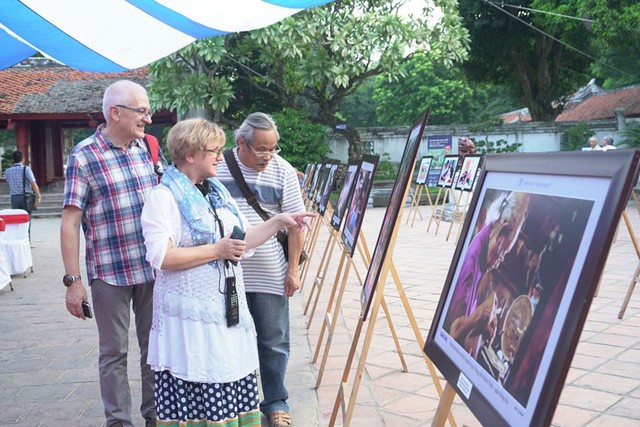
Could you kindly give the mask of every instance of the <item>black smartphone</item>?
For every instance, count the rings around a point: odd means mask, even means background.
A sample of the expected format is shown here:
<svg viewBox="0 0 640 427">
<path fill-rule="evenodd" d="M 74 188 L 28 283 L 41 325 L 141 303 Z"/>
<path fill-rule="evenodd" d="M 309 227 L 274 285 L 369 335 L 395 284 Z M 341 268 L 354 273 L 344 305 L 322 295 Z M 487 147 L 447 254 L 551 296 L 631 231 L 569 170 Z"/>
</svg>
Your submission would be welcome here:
<svg viewBox="0 0 640 427">
<path fill-rule="evenodd" d="M 83 314 L 84 312 L 85 317 L 89 318 L 93 318 L 92 313 L 90 305 L 89 306 L 88 302 L 83 301 L 82 304 Z"/>
<path fill-rule="evenodd" d="M 241 228 L 236 225 L 233 229 L 230 237 L 231 239 L 240 240 L 244 240 L 246 234 Z M 231 260 L 229 260 L 233 265 L 237 265 L 237 261 Z"/>
</svg>

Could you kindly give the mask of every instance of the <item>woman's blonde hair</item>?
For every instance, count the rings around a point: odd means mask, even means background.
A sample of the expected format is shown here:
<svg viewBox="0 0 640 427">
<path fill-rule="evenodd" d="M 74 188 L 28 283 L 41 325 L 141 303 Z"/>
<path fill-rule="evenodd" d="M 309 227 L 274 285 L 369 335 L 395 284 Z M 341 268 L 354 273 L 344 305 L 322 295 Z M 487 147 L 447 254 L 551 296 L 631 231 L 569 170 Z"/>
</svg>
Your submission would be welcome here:
<svg viewBox="0 0 640 427">
<path fill-rule="evenodd" d="M 167 143 L 168 148 L 172 161 L 176 164 L 182 164 L 188 155 L 192 155 L 199 151 L 206 151 L 208 142 L 214 142 L 223 146 L 226 140 L 224 132 L 220 126 L 206 119 L 200 118 L 182 120 L 172 127 L 168 134 Z"/>
</svg>

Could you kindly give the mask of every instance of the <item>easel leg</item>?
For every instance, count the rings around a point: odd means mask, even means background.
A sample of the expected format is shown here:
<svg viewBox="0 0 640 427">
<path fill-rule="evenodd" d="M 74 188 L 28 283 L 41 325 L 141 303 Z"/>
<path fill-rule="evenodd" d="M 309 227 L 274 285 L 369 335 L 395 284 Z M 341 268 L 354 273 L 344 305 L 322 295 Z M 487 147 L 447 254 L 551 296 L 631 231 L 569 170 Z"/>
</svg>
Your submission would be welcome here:
<svg viewBox="0 0 640 427">
<path fill-rule="evenodd" d="M 440 196 L 442 191 L 442 187 L 440 187 L 438 191 L 436 199 L 434 204 L 432 204 L 432 214 L 427 228 L 427 232 L 429 232 L 430 227 L 433 220 L 436 219 L 436 223 L 438 221 L 437 218 L 438 213 L 437 211 L 437 207 L 440 200 Z"/>
<path fill-rule="evenodd" d="M 420 187 L 419 184 L 415 190 L 415 191 L 410 188 L 411 193 L 412 197 L 412 202 L 410 208 L 409 215 L 408 213 L 407 218 L 405 224 L 406 226 L 409 222 L 409 220 L 413 211 L 414 206 L 416 206 L 416 193 Z"/>
<path fill-rule="evenodd" d="M 435 235 L 437 235 L 439 230 L 440 224 L 444 215 L 445 207 L 446 202 L 448 194 L 452 194 L 451 189 L 447 188 L 443 197 L 442 207 L 440 211 L 439 215 L 436 221 L 437 225 L 436 226 Z"/>
<path fill-rule="evenodd" d="M 624 300 L 618 315 L 618 319 L 622 319 L 629 303 L 637 282 L 639 278 L 640 272 L 640 261 L 635 271 L 630 284 Z"/>
<path fill-rule="evenodd" d="M 331 245 L 326 247 L 325 252 L 326 256 L 328 251 L 328 256 L 325 263 L 324 255 L 318 270 L 318 271 L 311 290 L 309 296 L 307 303 L 304 310 L 304 314 L 306 315 L 310 305 L 312 298 L 314 295 L 314 289 L 316 290 L 314 299 L 312 309 L 308 317 L 307 328 L 308 329 L 312 322 L 314 315 L 325 280 L 332 255 L 338 238 L 337 233 L 333 229 L 330 235 Z M 320 275 L 320 268 L 324 262 L 324 269 Z"/>
<path fill-rule="evenodd" d="M 403 372 L 408 372 L 408 368 L 401 348 L 400 343 L 393 325 L 392 319 L 384 297 L 382 297 L 381 305 L 384 311 L 395 346 L 401 363 Z"/>
<path fill-rule="evenodd" d="M 447 235 L 445 240 L 448 241 L 449 238 L 451 233 L 456 216 L 456 214 L 460 216 L 460 220 L 462 217 L 462 215 L 459 209 L 460 203 L 462 198 L 462 194 L 461 196 L 456 198 L 454 195 L 455 205 L 455 207 L 453 212 L 452 215 L 451 221 Z M 453 191 L 451 193 L 453 196 Z"/>
<path fill-rule="evenodd" d="M 432 422 L 432 427 L 444 427 L 447 417 L 451 414 L 451 407 L 456 394 L 452 386 L 447 383 L 441 397 L 436 413 Z"/>
<path fill-rule="evenodd" d="M 315 227 L 312 231 L 312 236 L 307 253 L 309 254 L 309 258 L 304 264 L 303 269 L 301 272 L 301 283 L 304 283 L 308 272 L 311 259 L 312 258 L 321 225 L 324 221 L 323 220 L 324 217 L 319 217 L 316 223 Z"/>
</svg>

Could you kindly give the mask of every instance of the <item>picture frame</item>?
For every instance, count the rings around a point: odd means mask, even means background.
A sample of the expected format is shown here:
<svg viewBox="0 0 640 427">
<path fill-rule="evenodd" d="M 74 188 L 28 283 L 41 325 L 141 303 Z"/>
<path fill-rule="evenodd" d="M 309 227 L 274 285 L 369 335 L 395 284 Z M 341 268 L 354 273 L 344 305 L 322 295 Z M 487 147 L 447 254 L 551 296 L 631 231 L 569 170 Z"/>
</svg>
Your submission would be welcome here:
<svg viewBox="0 0 640 427">
<path fill-rule="evenodd" d="M 482 160 L 482 154 L 474 154 L 472 155 L 465 155 L 460 161 L 462 165 L 457 179 L 455 185 L 455 190 L 466 191 L 472 191 L 474 187 L 475 182 Z"/>
<path fill-rule="evenodd" d="M 313 201 L 316 193 L 317 191 L 319 178 L 321 173 L 324 166 L 323 164 L 317 162 L 314 172 L 309 189 L 307 193 L 307 200 Z"/>
<path fill-rule="evenodd" d="M 334 163 L 332 162 L 328 162 L 323 165 L 323 167 L 317 184 L 317 188 L 314 200 L 314 205 L 319 206 L 322 197 L 324 193 L 325 184 L 326 184 L 331 168 Z"/>
<path fill-rule="evenodd" d="M 347 202 L 352 198 L 355 180 L 355 176 L 357 175 L 361 162 L 356 162 L 349 165 L 347 168 L 345 176 L 338 200 L 334 209 L 330 224 L 334 229 L 335 231 L 339 231 L 344 215 Z"/>
<path fill-rule="evenodd" d="M 334 186 L 335 179 L 340 165 L 339 163 L 334 163 L 329 166 L 327 179 L 326 180 L 318 206 L 318 213 L 323 216 L 327 208 L 332 190 Z"/>
<path fill-rule="evenodd" d="M 427 185 L 427 180 L 433 159 L 433 156 L 423 156 L 418 167 L 418 173 L 416 179 L 416 185 Z"/>
<path fill-rule="evenodd" d="M 355 177 L 353 194 L 349 203 L 345 218 L 345 223 L 342 230 L 341 238 L 348 256 L 353 257 L 367 205 L 379 159 L 379 156 L 367 155 L 363 155 L 359 168 Z"/>
<path fill-rule="evenodd" d="M 301 190 L 303 194 L 307 194 L 313 177 L 316 165 L 316 163 L 309 163 L 306 167 L 303 182 L 301 189 Z"/>
<path fill-rule="evenodd" d="M 619 150 L 611 157 L 579 152 L 527 153 L 488 155 L 480 175 L 425 345 L 424 351 L 483 425 L 549 426 L 551 421 L 619 220 L 637 176 L 639 152 L 632 150 Z"/>
<path fill-rule="evenodd" d="M 366 320 L 373 298 L 374 293 L 389 249 L 400 211 L 406 200 L 407 191 L 424 131 L 431 110 L 427 108 L 414 122 L 410 129 L 402 158 L 399 164 L 396 178 L 375 247 L 361 293 L 361 317 Z"/>
<path fill-rule="evenodd" d="M 451 188 L 455 180 L 455 174 L 456 174 L 459 157 L 458 155 L 445 155 L 442 166 L 439 173 L 437 185 L 438 187 L 447 188 Z"/>
</svg>

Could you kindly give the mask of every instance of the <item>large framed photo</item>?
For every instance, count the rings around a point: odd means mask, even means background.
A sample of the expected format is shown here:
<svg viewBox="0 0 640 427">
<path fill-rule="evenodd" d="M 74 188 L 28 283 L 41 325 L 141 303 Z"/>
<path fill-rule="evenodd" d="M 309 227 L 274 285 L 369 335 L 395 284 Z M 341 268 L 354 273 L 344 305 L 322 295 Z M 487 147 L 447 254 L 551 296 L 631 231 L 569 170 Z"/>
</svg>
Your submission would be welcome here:
<svg viewBox="0 0 640 427">
<path fill-rule="evenodd" d="M 318 206 L 322 197 L 324 193 L 324 188 L 330 173 L 331 168 L 333 164 L 332 162 L 327 162 L 323 167 L 318 180 L 316 194 L 314 200 L 314 205 Z"/>
<path fill-rule="evenodd" d="M 345 177 L 338 200 L 334 209 L 330 224 L 336 231 L 339 231 L 342 221 L 347 203 L 352 197 L 355 180 L 355 177 L 360 166 L 361 162 L 357 162 L 349 165 L 347 169 Z"/>
<path fill-rule="evenodd" d="M 408 186 L 423 133 L 430 112 L 428 108 L 414 123 L 410 130 L 396 178 L 375 247 L 361 294 L 361 317 L 366 320 L 372 300 L 392 238 L 401 207 L 405 203 Z"/>
<path fill-rule="evenodd" d="M 355 178 L 354 189 L 346 215 L 346 222 L 343 228 L 341 237 L 346 250 L 349 256 L 353 257 L 364 215 L 372 186 L 373 181 L 379 158 L 378 156 L 364 155 Z"/>
<path fill-rule="evenodd" d="M 424 185 L 427 183 L 427 179 L 433 159 L 433 156 L 423 156 L 420 163 L 416 180 L 416 184 L 420 185 Z"/>
<path fill-rule="evenodd" d="M 309 186 L 307 194 L 307 199 L 313 201 L 317 190 L 319 178 L 323 168 L 323 164 L 317 163 L 313 175 L 313 177 Z"/>
<path fill-rule="evenodd" d="M 306 167 L 303 182 L 302 187 L 301 187 L 303 195 L 307 194 L 311 183 L 316 165 L 315 163 L 309 163 Z"/>
<path fill-rule="evenodd" d="M 483 425 L 549 426 L 620 217 L 636 179 L 639 153 L 631 150 L 619 150 L 612 156 L 578 152 L 558 153 L 490 155 L 486 157 L 425 346 L 426 353 Z"/>
<path fill-rule="evenodd" d="M 482 155 L 478 154 L 476 155 L 465 155 L 461 161 L 462 165 L 458 178 L 455 185 L 455 190 L 468 191 L 472 191 L 474 186 L 474 185 L 482 159 Z"/>
<path fill-rule="evenodd" d="M 459 158 L 459 155 L 448 155 L 444 157 L 443 163 L 438 179 L 437 186 L 445 188 L 451 188 L 453 184 Z"/>
<path fill-rule="evenodd" d="M 318 213 L 323 216 L 329 202 L 331 191 L 334 185 L 336 175 L 339 167 L 338 162 L 333 164 L 329 165 L 328 174 L 327 178 L 325 182 L 321 197 L 318 206 Z"/>
</svg>

